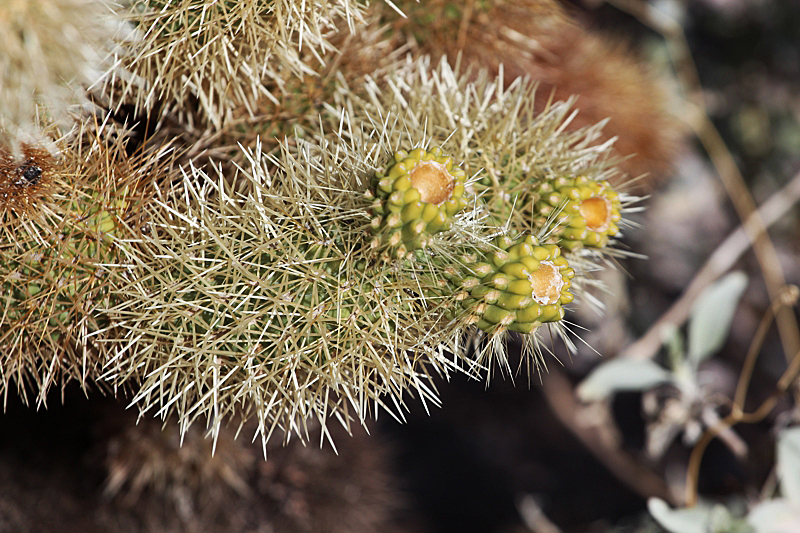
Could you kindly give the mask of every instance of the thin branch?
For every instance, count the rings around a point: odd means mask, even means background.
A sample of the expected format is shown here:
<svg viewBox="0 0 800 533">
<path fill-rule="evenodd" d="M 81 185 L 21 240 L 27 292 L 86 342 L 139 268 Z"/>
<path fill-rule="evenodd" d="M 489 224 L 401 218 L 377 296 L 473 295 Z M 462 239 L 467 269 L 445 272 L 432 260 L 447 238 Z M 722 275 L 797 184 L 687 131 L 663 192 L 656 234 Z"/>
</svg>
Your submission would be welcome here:
<svg viewBox="0 0 800 533">
<path fill-rule="evenodd" d="M 741 422 L 746 423 L 755 423 L 760 421 L 769 414 L 800 373 L 800 351 L 793 358 L 778 383 L 774 392 L 752 413 L 744 413 L 741 405 L 734 405 L 733 411 L 715 426 L 706 430 L 693 449 L 687 467 L 686 504 L 690 508 L 697 504 L 697 489 L 700 466 L 704 452 L 712 440 L 722 432 Z"/>
<path fill-rule="evenodd" d="M 739 379 L 729 415 L 716 423 L 713 427 L 708 428 L 697 442 L 692 451 L 687 468 L 686 481 L 686 502 L 688 506 L 694 506 L 697 501 L 697 495 L 700 465 L 704 452 L 711 441 L 723 432 L 729 431 L 732 426 L 741 420 L 748 387 L 757 358 L 770 327 L 778 310 L 778 305 L 773 305 L 767 311 L 762 318 L 750 345 Z"/>
<path fill-rule="evenodd" d="M 682 295 L 649 329 L 646 333 L 635 342 L 627 347 L 618 357 L 651 358 L 657 353 L 662 344 L 664 333 L 672 328 L 680 326 L 687 320 L 694 302 L 702 291 L 716 279 L 730 269 L 749 247 L 751 242 L 747 233 L 757 226 L 755 217 L 750 216 L 746 223 L 735 230 L 721 243 L 704 264 Z M 764 224 L 757 224 L 765 229 L 781 219 L 800 199 L 800 172 L 781 189 L 769 198 L 758 210 L 759 220 Z"/>
</svg>

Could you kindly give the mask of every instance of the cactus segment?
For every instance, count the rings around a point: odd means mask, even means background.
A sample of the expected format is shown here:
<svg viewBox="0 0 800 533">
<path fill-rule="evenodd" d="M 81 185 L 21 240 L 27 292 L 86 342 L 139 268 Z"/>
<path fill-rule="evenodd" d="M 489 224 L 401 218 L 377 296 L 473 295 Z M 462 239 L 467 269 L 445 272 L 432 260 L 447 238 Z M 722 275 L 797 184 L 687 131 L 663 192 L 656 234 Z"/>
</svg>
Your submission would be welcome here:
<svg viewBox="0 0 800 533">
<path fill-rule="evenodd" d="M 401 258 L 411 251 L 426 247 L 430 235 L 449 229 L 454 216 L 466 206 L 465 191 L 465 171 L 454 166 L 451 158 L 443 155 L 438 147 L 428 152 L 419 148 L 408 153 L 402 150 L 394 153 L 394 162 L 383 172 L 377 172 L 375 178 L 375 194 L 377 198 L 373 205 L 373 212 L 376 216 L 372 222 L 372 229 L 377 235 L 374 246 L 388 245 L 395 257 Z"/>
<path fill-rule="evenodd" d="M 51 386 L 74 380 L 84 385 L 100 376 L 104 354 L 98 342 L 110 326 L 108 316 L 100 310 L 113 304 L 116 288 L 109 273 L 119 264 L 129 230 L 140 225 L 142 205 L 148 201 L 153 180 L 164 174 L 172 160 L 169 155 L 128 156 L 122 139 L 109 143 L 86 126 L 74 139 L 59 141 L 60 158 L 56 159 L 46 151 L 24 145 L 20 160 L 0 151 L 0 312 L 0 342 L 7 350 L 0 364 L 0 395 L 15 388 L 24 396 L 33 390 L 37 401 L 43 401 Z"/>
<path fill-rule="evenodd" d="M 565 316 L 563 306 L 574 299 L 569 291 L 574 273 L 557 245 L 540 245 L 536 238 L 531 236 L 513 239 L 504 236 L 496 239 L 494 243 L 497 248 L 480 261 L 466 265 L 466 275 L 461 276 L 449 275 L 450 283 L 458 286 L 463 295 L 460 299 L 460 306 L 468 312 L 467 322 L 476 324 L 479 329 L 489 333 L 505 330 L 529 333 L 545 322 L 557 322 Z M 487 263 L 493 266 L 484 276 L 477 272 L 485 272 Z"/>
<path fill-rule="evenodd" d="M 585 177 L 561 178 L 545 183 L 541 187 L 539 200 L 536 206 L 538 213 L 544 218 L 558 212 L 557 219 L 562 222 L 554 234 L 558 236 L 558 244 L 569 250 L 574 250 L 582 247 L 603 248 L 608 244 L 609 238 L 617 234 L 619 230 L 621 203 L 619 195 L 607 181 L 595 181 Z"/>
<path fill-rule="evenodd" d="M 462 335 L 462 324 L 446 320 L 444 299 L 433 262 L 393 261 L 388 264 L 372 248 L 371 204 L 362 191 L 374 176 L 365 168 L 349 167 L 342 150 L 326 150 L 313 166 L 287 152 L 276 173 L 269 170 L 274 161 L 262 151 L 247 151 L 252 168 L 236 185 L 226 182 L 221 168 L 215 177 L 193 168 L 183 181 L 163 190 L 145 210 L 149 234 L 126 242 L 122 262 L 131 267 L 110 272 L 111 284 L 119 288 L 117 301 L 103 311 L 117 326 L 103 341 L 113 353 L 125 353 L 106 368 L 120 386 L 130 380 L 141 384 L 136 402 L 143 408 L 174 409 L 183 421 L 204 412 L 217 424 L 243 401 L 251 401 L 266 439 L 276 426 L 301 436 L 306 419 L 331 416 L 364 419 L 377 401 L 399 397 L 406 389 L 428 398 L 421 369 L 424 362 L 441 368 L 440 352 Z M 406 242 L 405 228 L 427 227 L 426 204 L 414 214 L 412 202 L 390 212 L 394 237 Z M 386 188 L 383 198 L 422 197 L 406 174 L 407 188 Z M 435 161 L 433 156 L 427 160 L 442 166 L 450 176 L 447 161 Z M 432 207 L 445 214 L 448 200 Z M 249 192 L 238 196 L 235 186 Z"/>
</svg>

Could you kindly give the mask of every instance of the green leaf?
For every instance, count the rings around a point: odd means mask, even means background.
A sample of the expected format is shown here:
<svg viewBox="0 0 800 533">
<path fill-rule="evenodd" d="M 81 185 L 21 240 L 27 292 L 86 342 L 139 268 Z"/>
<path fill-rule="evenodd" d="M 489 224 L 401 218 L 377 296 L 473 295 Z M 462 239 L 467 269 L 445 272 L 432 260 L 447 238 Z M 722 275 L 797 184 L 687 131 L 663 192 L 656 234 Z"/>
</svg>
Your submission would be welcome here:
<svg viewBox="0 0 800 533">
<path fill-rule="evenodd" d="M 672 377 L 670 373 L 650 360 L 643 360 L 627 358 L 617 358 L 609 361 L 598 366 L 578 387 L 577 392 L 579 397 L 584 401 L 596 401 L 607 397 L 617 391 L 628 390 L 647 390 L 660 384 L 672 381 Z"/>
<path fill-rule="evenodd" d="M 734 313 L 743 292 L 747 285 L 747 277 L 744 273 L 736 271 L 729 274 L 704 290 L 694 305 L 689 326 L 689 359 L 696 367 L 708 357 L 720 349 L 728 335 Z"/>
<path fill-rule="evenodd" d="M 658 498 L 649 498 L 648 503 L 648 509 L 651 515 L 660 525 L 671 533 L 720 533 L 732 531 L 735 526 L 734 520 L 727 509 L 721 505 L 698 504 L 696 507 L 683 509 L 671 509 L 667 503 Z"/>
<path fill-rule="evenodd" d="M 686 355 L 684 339 L 680 330 L 676 327 L 670 325 L 662 335 L 664 345 L 667 350 L 667 358 L 668 366 L 673 372 L 680 367 L 684 365 Z"/>
<path fill-rule="evenodd" d="M 781 480 L 781 489 L 784 496 L 798 509 L 800 509 L 800 427 L 796 427 L 785 430 L 781 433 L 777 444 L 777 470 Z"/>
</svg>

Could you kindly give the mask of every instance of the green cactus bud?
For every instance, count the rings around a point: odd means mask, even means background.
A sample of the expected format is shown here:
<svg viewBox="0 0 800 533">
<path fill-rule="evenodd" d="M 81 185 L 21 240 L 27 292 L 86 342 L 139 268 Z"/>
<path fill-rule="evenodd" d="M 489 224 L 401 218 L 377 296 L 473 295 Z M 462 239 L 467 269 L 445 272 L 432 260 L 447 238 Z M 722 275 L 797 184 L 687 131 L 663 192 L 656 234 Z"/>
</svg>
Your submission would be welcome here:
<svg viewBox="0 0 800 533">
<path fill-rule="evenodd" d="M 505 330 L 530 333 L 543 323 L 560 321 L 564 316 L 563 305 L 571 302 L 573 298 L 569 290 L 574 273 L 567 260 L 560 256 L 560 248 L 553 245 L 540 245 L 536 239 L 530 236 L 514 239 L 505 236 L 495 239 L 494 245 L 500 249 L 487 253 L 491 257 L 502 257 L 506 260 L 492 262 L 496 268 L 482 277 L 480 284 L 470 290 L 471 301 L 466 299 L 461 301 L 461 307 L 473 316 L 478 328 L 488 333 L 500 332 Z M 467 264 L 465 270 L 474 270 L 474 265 Z"/>
<path fill-rule="evenodd" d="M 393 154 L 393 163 L 383 172 L 376 173 L 374 181 L 374 195 L 383 202 L 379 208 L 374 210 L 376 214 L 400 213 L 400 220 L 387 216 L 373 230 L 381 235 L 382 241 L 390 247 L 393 256 L 401 258 L 410 252 L 425 247 L 429 236 L 448 229 L 454 216 L 466 206 L 464 182 L 466 174 L 460 168 L 454 167 L 452 159 L 443 155 L 438 147 L 428 152 L 420 147 L 408 153 L 401 150 Z M 398 231 L 401 235 L 398 241 Z"/>
<path fill-rule="evenodd" d="M 607 181 L 594 181 L 582 176 L 574 179 L 562 178 L 558 180 L 558 194 L 550 194 L 542 195 L 536 205 L 536 209 L 541 213 L 552 212 L 556 209 L 560 209 L 557 228 L 554 233 L 560 245 L 569 250 L 573 250 L 583 247 L 603 248 L 607 245 L 610 237 L 615 236 L 619 230 L 621 203 L 619 195 Z"/>
</svg>

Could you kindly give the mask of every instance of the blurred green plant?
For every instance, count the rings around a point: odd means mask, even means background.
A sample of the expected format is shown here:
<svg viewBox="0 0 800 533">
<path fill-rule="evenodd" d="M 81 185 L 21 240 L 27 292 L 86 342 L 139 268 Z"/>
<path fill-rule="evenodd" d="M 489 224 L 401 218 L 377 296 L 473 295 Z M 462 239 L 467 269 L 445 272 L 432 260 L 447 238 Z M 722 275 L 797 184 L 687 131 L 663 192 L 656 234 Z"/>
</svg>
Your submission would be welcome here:
<svg viewBox="0 0 800 533">
<path fill-rule="evenodd" d="M 800 530 L 800 426 L 782 430 L 777 441 L 777 460 L 776 467 L 782 493 L 781 497 L 767 498 L 752 505 L 746 516 L 738 515 L 722 504 L 702 503 L 693 508 L 683 509 L 671 509 L 667 503 L 654 497 L 648 501 L 648 509 L 657 522 L 671 533 L 794 533 Z"/>
<path fill-rule="evenodd" d="M 579 384 L 577 391 L 579 398 L 587 402 L 602 401 L 621 391 L 649 391 L 664 385 L 672 386 L 677 395 L 670 398 L 665 405 L 659 406 L 656 421 L 648 427 L 647 453 L 654 458 L 659 458 L 679 433 L 683 433 L 685 444 L 690 445 L 695 443 L 705 428 L 715 426 L 720 420 L 716 412 L 718 405 L 713 394 L 698 381 L 698 372 L 702 363 L 721 349 L 728 335 L 736 308 L 747 285 L 747 278 L 742 272 L 733 272 L 711 285 L 700 295 L 693 308 L 688 326 L 688 346 L 684 341 L 684 336 L 676 329 L 664 339 L 667 353 L 667 369 L 650 359 L 618 358 L 602 363 Z"/>
</svg>

